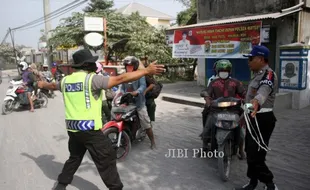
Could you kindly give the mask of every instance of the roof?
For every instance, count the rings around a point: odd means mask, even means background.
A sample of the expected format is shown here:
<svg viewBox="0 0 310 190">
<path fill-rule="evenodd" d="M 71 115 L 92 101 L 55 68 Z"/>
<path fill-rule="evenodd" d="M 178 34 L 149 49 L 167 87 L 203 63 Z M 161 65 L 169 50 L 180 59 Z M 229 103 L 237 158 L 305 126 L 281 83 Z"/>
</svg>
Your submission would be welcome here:
<svg viewBox="0 0 310 190">
<path fill-rule="evenodd" d="M 178 27 L 171 27 L 166 30 L 184 29 L 187 28 L 192 28 L 204 26 L 216 25 L 233 23 L 237 23 L 241 22 L 252 21 L 268 19 L 275 19 L 292 14 L 298 12 L 302 10 L 302 8 L 297 8 L 299 9 L 284 11 L 274 13 L 264 14 L 258 15 L 246 16 L 235 18 L 225 19 L 212 21 L 199 23 L 197 24 L 189 25 Z"/>
<path fill-rule="evenodd" d="M 132 13 L 139 12 L 140 15 L 146 17 L 150 17 L 162 19 L 169 20 L 174 20 L 175 18 L 169 15 L 153 9 L 144 5 L 137 3 L 134 2 L 120 8 L 115 12 L 118 12 L 127 15 L 131 15 Z"/>
</svg>

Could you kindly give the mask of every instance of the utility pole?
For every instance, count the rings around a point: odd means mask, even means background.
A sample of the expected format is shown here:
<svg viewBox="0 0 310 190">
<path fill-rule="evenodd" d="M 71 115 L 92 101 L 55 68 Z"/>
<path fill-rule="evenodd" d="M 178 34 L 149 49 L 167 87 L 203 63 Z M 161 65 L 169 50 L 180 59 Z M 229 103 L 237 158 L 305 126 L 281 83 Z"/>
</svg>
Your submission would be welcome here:
<svg viewBox="0 0 310 190">
<path fill-rule="evenodd" d="M 43 0 L 44 17 L 45 21 L 45 33 L 47 46 L 46 47 L 47 49 L 45 53 L 44 51 L 44 63 L 46 62 L 49 66 L 50 69 L 51 67 L 51 61 L 50 57 L 52 52 L 51 53 L 51 49 L 48 43 L 49 35 L 49 33 L 51 29 L 51 22 L 49 21 L 47 16 L 50 14 L 50 0 Z"/>
<path fill-rule="evenodd" d="M 15 47 L 15 44 L 11 28 L 9 28 L 9 31 L 8 31 L 10 35 L 11 39 L 11 43 L 12 43 L 13 50 L 15 57 L 15 63 L 19 74 L 21 74 L 19 69 L 18 68 L 18 59 L 17 61 L 18 55 L 16 54 L 18 54 Z"/>
</svg>

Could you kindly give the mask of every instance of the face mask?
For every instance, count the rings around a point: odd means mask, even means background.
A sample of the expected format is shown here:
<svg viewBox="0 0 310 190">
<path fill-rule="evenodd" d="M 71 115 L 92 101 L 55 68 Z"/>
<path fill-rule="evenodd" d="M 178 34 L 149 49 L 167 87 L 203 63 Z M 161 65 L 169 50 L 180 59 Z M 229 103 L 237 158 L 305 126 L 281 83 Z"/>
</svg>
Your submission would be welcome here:
<svg viewBox="0 0 310 190">
<path fill-rule="evenodd" d="M 229 73 L 227 72 L 219 72 L 219 77 L 222 79 L 227 79 L 229 77 Z"/>
</svg>

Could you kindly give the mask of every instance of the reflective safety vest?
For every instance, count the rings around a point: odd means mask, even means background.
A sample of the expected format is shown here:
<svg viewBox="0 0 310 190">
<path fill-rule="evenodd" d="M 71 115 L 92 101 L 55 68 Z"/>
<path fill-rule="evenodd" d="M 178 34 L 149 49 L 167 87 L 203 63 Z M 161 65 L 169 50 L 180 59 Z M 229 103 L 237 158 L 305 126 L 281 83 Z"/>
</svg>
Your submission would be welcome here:
<svg viewBox="0 0 310 190">
<path fill-rule="evenodd" d="M 96 130 L 100 130 L 102 127 L 101 111 L 102 107 L 102 92 L 100 93 L 100 97 L 96 100 L 93 96 L 91 88 L 92 80 L 94 73 L 89 74 L 83 71 L 75 72 L 70 75 L 66 76 L 62 81 L 61 85 L 61 89 L 63 94 L 65 106 L 65 112 L 66 126 L 68 131 L 74 132 Z"/>
</svg>

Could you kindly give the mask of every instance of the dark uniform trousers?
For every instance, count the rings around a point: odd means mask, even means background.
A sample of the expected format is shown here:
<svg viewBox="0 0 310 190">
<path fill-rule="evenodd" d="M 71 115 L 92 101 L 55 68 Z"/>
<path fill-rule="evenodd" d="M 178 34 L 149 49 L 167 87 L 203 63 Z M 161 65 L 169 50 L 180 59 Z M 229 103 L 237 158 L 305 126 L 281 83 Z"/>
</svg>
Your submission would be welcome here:
<svg viewBox="0 0 310 190">
<path fill-rule="evenodd" d="M 86 150 L 88 150 L 92 158 L 103 181 L 107 187 L 111 190 L 122 190 L 123 186 L 118 173 L 116 163 L 116 152 L 112 146 L 111 142 L 100 130 L 98 131 L 68 132 L 69 136 L 69 140 L 68 144 L 69 146 L 70 156 L 68 160 L 67 160 L 61 173 L 58 177 L 58 182 L 64 184 L 70 184 L 72 181 L 75 173 L 79 167 L 83 159 Z"/>
<path fill-rule="evenodd" d="M 272 173 L 267 166 L 265 162 L 265 160 L 267 152 L 261 148 L 258 151 L 258 145 L 253 139 L 251 135 L 248 130 L 246 130 L 245 149 L 245 150 L 247 154 L 247 161 L 248 165 L 247 176 L 252 180 L 258 180 L 264 183 L 269 183 L 273 182 L 273 175 Z M 256 116 L 260 131 L 263 139 L 266 145 L 268 146 L 269 142 L 269 140 L 274 129 L 276 123 L 276 119 L 273 112 L 267 112 L 265 113 L 257 113 Z M 258 134 L 258 132 L 256 128 L 256 123 L 254 119 L 250 115 L 251 122 L 255 130 L 256 130 L 256 134 Z M 255 138 L 256 137 L 254 132 L 252 128 L 252 134 Z"/>
</svg>

